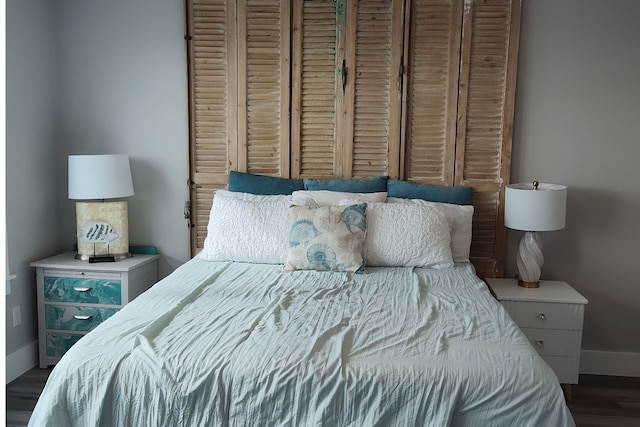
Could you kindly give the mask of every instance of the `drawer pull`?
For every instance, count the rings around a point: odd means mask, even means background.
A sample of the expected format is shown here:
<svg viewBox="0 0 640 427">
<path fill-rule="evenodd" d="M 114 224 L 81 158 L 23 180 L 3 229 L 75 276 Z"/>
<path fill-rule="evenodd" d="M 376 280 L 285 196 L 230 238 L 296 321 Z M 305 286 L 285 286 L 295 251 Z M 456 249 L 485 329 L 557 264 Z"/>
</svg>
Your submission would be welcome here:
<svg viewBox="0 0 640 427">
<path fill-rule="evenodd" d="M 542 320 L 546 320 L 546 315 L 543 313 L 541 313 L 537 316 Z"/>
<path fill-rule="evenodd" d="M 81 321 L 88 320 L 89 320 L 93 317 L 90 315 L 73 315 L 74 319 L 79 320 L 83 320 Z"/>
<path fill-rule="evenodd" d="M 89 287 L 84 287 L 74 286 L 73 289 L 78 292 L 87 292 L 91 290 L 91 288 Z"/>
<path fill-rule="evenodd" d="M 544 344 L 543 340 L 537 340 L 536 343 L 538 347 L 543 348 L 544 348 Z"/>
</svg>

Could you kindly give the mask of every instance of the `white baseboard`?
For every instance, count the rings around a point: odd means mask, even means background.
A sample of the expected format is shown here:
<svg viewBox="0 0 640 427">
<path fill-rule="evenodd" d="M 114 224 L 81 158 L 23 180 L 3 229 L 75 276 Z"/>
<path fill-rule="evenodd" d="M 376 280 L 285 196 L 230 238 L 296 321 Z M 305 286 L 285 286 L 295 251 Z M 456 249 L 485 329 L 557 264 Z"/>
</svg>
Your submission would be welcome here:
<svg viewBox="0 0 640 427">
<path fill-rule="evenodd" d="M 617 376 L 640 377 L 640 353 L 599 351 L 593 350 L 582 350 L 580 364 L 580 373 L 584 374 L 605 375 Z"/>
<path fill-rule="evenodd" d="M 6 385 L 34 367 L 38 365 L 38 342 L 37 340 L 6 356 Z"/>
</svg>

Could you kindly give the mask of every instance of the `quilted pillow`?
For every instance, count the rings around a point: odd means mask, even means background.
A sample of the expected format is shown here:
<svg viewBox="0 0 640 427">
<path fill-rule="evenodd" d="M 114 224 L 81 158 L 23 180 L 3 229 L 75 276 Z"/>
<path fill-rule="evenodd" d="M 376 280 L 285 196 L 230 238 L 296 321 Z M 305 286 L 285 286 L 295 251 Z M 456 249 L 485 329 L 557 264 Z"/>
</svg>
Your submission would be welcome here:
<svg viewBox="0 0 640 427">
<path fill-rule="evenodd" d="M 450 245 L 450 236 L 449 225 L 444 215 L 433 207 L 415 204 L 403 204 L 373 203 L 367 205 L 367 217 L 368 223 L 367 238 L 365 244 L 365 258 L 368 266 L 392 266 L 425 267 L 439 269 L 454 267 Z"/>
<path fill-rule="evenodd" d="M 367 227 L 366 210 L 366 202 L 347 206 L 326 206 L 315 208 L 311 208 L 304 206 L 290 206 L 289 211 L 289 220 L 288 249 L 286 259 L 285 270 L 310 270 L 343 271 L 364 273 L 364 262 L 363 251 Z"/>
<path fill-rule="evenodd" d="M 416 204 L 433 207 L 441 212 L 447 219 L 450 224 L 451 246 L 452 255 L 454 262 L 469 262 L 470 249 L 472 238 L 472 221 L 474 210 L 473 205 L 459 205 L 444 203 L 431 202 L 419 199 L 388 198 L 387 203 Z"/>
<path fill-rule="evenodd" d="M 286 256 L 289 230 L 287 226 L 290 200 L 286 199 L 267 201 L 259 201 L 245 200 L 227 196 L 223 193 L 217 191 L 211 210 L 204 247 L 200 254 L 201 258 L 208 261 L 232 261 L 269 264 L 283 264 Z"/>
</svg>

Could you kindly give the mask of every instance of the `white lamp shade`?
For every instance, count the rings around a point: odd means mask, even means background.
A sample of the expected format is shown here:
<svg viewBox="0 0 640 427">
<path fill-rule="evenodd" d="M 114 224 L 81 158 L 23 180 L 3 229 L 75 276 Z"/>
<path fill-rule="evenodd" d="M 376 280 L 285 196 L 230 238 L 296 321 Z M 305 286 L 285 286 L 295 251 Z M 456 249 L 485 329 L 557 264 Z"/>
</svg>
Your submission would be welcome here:
<svg viewBox="0 0 640 427">
<path fill-rule="evenodd" d="M 127 155 L 70 155 L 68 162 L 68 171 L 69 175 L 68 184 L 68 199 L 83 200 L 96 200 L 129 197 L 134 195 L 129 159 Z"/>
<path fill-rule="evenodd" d="M 505 192 L 505 226 L 512 229 L 526 231 L 550 231 L 565 228 L 566 204 L 566 195 L 567 187 L 563 185 L 539 183 L 538 187 L 534 190 L 534 185 L 521 183 L 508 185 Z"/>
</svg>

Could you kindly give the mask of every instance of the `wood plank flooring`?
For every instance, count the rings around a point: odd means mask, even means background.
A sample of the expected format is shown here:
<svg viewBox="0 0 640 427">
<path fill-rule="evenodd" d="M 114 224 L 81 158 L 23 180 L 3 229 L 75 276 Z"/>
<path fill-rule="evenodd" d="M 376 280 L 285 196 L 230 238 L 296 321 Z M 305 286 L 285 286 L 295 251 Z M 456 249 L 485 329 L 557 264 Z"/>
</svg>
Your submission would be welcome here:
<svg viewBox="0 0 640 427">
<path fill-rule="evenodd" d="M 581 375 L 579 385 L 572 386 L 572 399 L 568 402 L 568 406 L 578 427 L 615 427 L 640 426 L 640 378 L 619 377 L 588 375 Z M 35 404 L 52 369 L 44 369 L 34 368 L 6 386 L 6 427 L 17 427 L 26 426 Z"/>
</svg>

